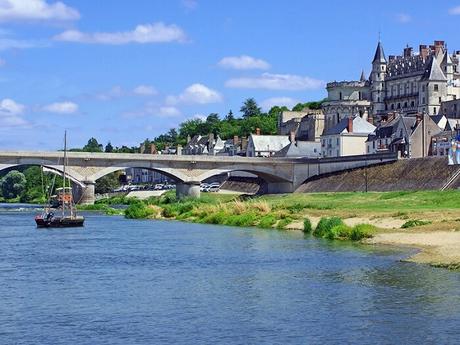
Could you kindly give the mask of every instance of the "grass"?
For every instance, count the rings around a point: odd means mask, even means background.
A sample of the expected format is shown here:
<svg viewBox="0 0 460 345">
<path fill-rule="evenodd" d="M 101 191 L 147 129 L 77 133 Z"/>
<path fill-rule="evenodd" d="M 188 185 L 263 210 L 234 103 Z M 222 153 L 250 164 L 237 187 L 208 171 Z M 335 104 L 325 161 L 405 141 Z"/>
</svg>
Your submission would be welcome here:
<svg viewBox="0 0 460 345">
<path fill-rule="evenodd" d="M 387 217 L 408 220 L 404 227 L 419 226 L 431 221 L 436 223 L 432 226 L 450 226 L 458 217 L 460 206 L 460 191 L 453 190 L 449 191 L 415 191 L 362 193 L 362 192 L 269 195 L 249 198 L 213 193 L 203 194 L 200 199 L 187 199 L 177 200 L 173 191 L 141 201 L 133 198 L 119 197 L 98 201 L 101 208 L 118 203 L 129 204 L 126 214 L 126 218 L 156 218 L 160 217 L 194 222 L 235 226 L 255 226 L 268 229 L 286 229 L 291 223 L 302 224 L 304 233 L 311 233 L 315 236 L 334 239 L 358 240 L 371 236 L 377 229 L 369 224 L 360 224 L 352 227 L 345 224 L 342 219 L 347 219 L 351 217 L 373 220 Z M 311 223 L 313 218 L 320 218 L 315 229 Z M 442 219 L 448 220 L 441 224 Z M 416 219 L 426 219 L 421 221 Z"/>
<path fill-rule="evenodd" d="M 404 223 L 404 224 L 400 227 L 404 229 L 413 227 L 427 225 L 433 223 L 430 221 L 426 221 L 414 219 L 415 220 L 410 220 Z"/>
</svg>

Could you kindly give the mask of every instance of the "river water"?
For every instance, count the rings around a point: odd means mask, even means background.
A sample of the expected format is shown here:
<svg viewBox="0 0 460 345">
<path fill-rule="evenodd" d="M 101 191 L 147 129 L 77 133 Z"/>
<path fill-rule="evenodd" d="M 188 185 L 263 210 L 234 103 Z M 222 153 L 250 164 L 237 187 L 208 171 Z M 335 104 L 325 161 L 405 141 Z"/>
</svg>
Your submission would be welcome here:
<svg viewBox="0 0 460 345">
<path fill-rule="evenodd" d="M 0 344 L 458 344 L 460 340 L 460 273 L 398 261 L 408 255 L 407 251 L 317 240 L 298 233 L 158 221 L 138 221 L 87 213 L 86 227 L 79 229 L 37 230 L 34 225 L 33 211 L 2 210 L 0 214 Z"/>
</svg>

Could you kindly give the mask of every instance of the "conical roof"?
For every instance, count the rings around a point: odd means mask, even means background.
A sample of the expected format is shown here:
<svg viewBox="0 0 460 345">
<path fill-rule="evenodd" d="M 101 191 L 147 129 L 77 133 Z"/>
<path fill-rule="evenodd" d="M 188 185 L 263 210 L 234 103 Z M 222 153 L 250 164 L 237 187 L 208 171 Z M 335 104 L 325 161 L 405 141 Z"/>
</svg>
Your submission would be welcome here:
<svg viewBox="0 0 460 345">
<path fill-rule="evenodd" d="M 371 62 L 376 63 L 374 62 L 386 63 L 386 60 L 384 52 L 383 47 L 380 41 L 379 41 L 377 46 L 373 61 Z"/>
<path fill-rule="evenodd" d="M 366 80 L 365 73 L 364 75 L 364 71 L 363 69 L 360 77 L 360 81 L 363 82 L 367 81 Z"/>
<path fill-rule="evenodd" d="M 432 55 L 430 60 L 425 71 L 423 78 L 425 80 L 441 81 L 445 81 L 447 80 L 439 64 L 438 63 L 436 58 Z"/>
</svg>

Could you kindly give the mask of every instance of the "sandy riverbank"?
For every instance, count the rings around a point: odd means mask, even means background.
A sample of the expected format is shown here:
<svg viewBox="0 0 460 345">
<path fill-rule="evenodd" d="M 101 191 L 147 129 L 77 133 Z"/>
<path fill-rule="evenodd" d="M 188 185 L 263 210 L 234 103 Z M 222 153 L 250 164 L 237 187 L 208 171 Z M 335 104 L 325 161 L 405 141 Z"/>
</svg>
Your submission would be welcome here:
<svg viewBox="0 0 460 345">
<path fill-rule="evenodd" d="M 416 248 L 420 250 L 418 253 L 408 258 L 407 261 L 432 265 L 437 267 L 460 268 L 460 232 L 456 231 L 428 231 L 415 230 L 411 231 L 383 232 L 377 234 L 372 238 L 365 242 L 372 244 L 380 244 L 402 246 Z"/>
</svg>

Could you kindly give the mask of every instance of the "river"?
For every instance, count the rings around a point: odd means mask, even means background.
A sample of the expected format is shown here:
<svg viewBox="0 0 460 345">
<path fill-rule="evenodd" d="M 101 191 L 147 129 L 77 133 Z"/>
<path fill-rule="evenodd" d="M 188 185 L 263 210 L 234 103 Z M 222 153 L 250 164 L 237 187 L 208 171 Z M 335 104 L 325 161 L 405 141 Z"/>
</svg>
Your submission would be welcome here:
<svg viewBox="0 0 460 345">
<path fill-rule="evenodd" d="M 320 240 L 295 232 L 261 230 L 161 221 L 138 221 L 95 214 L 86 214 L 86 227 L 79 229 L 41 230 L 35 229 L 32 210 L 3 210 L 0 214 L 0 344 L 349 344 L 455 344 L 460 340 L 460 273 L 398 261 L 408 255 L 407 251 Z"/>
</svg>

